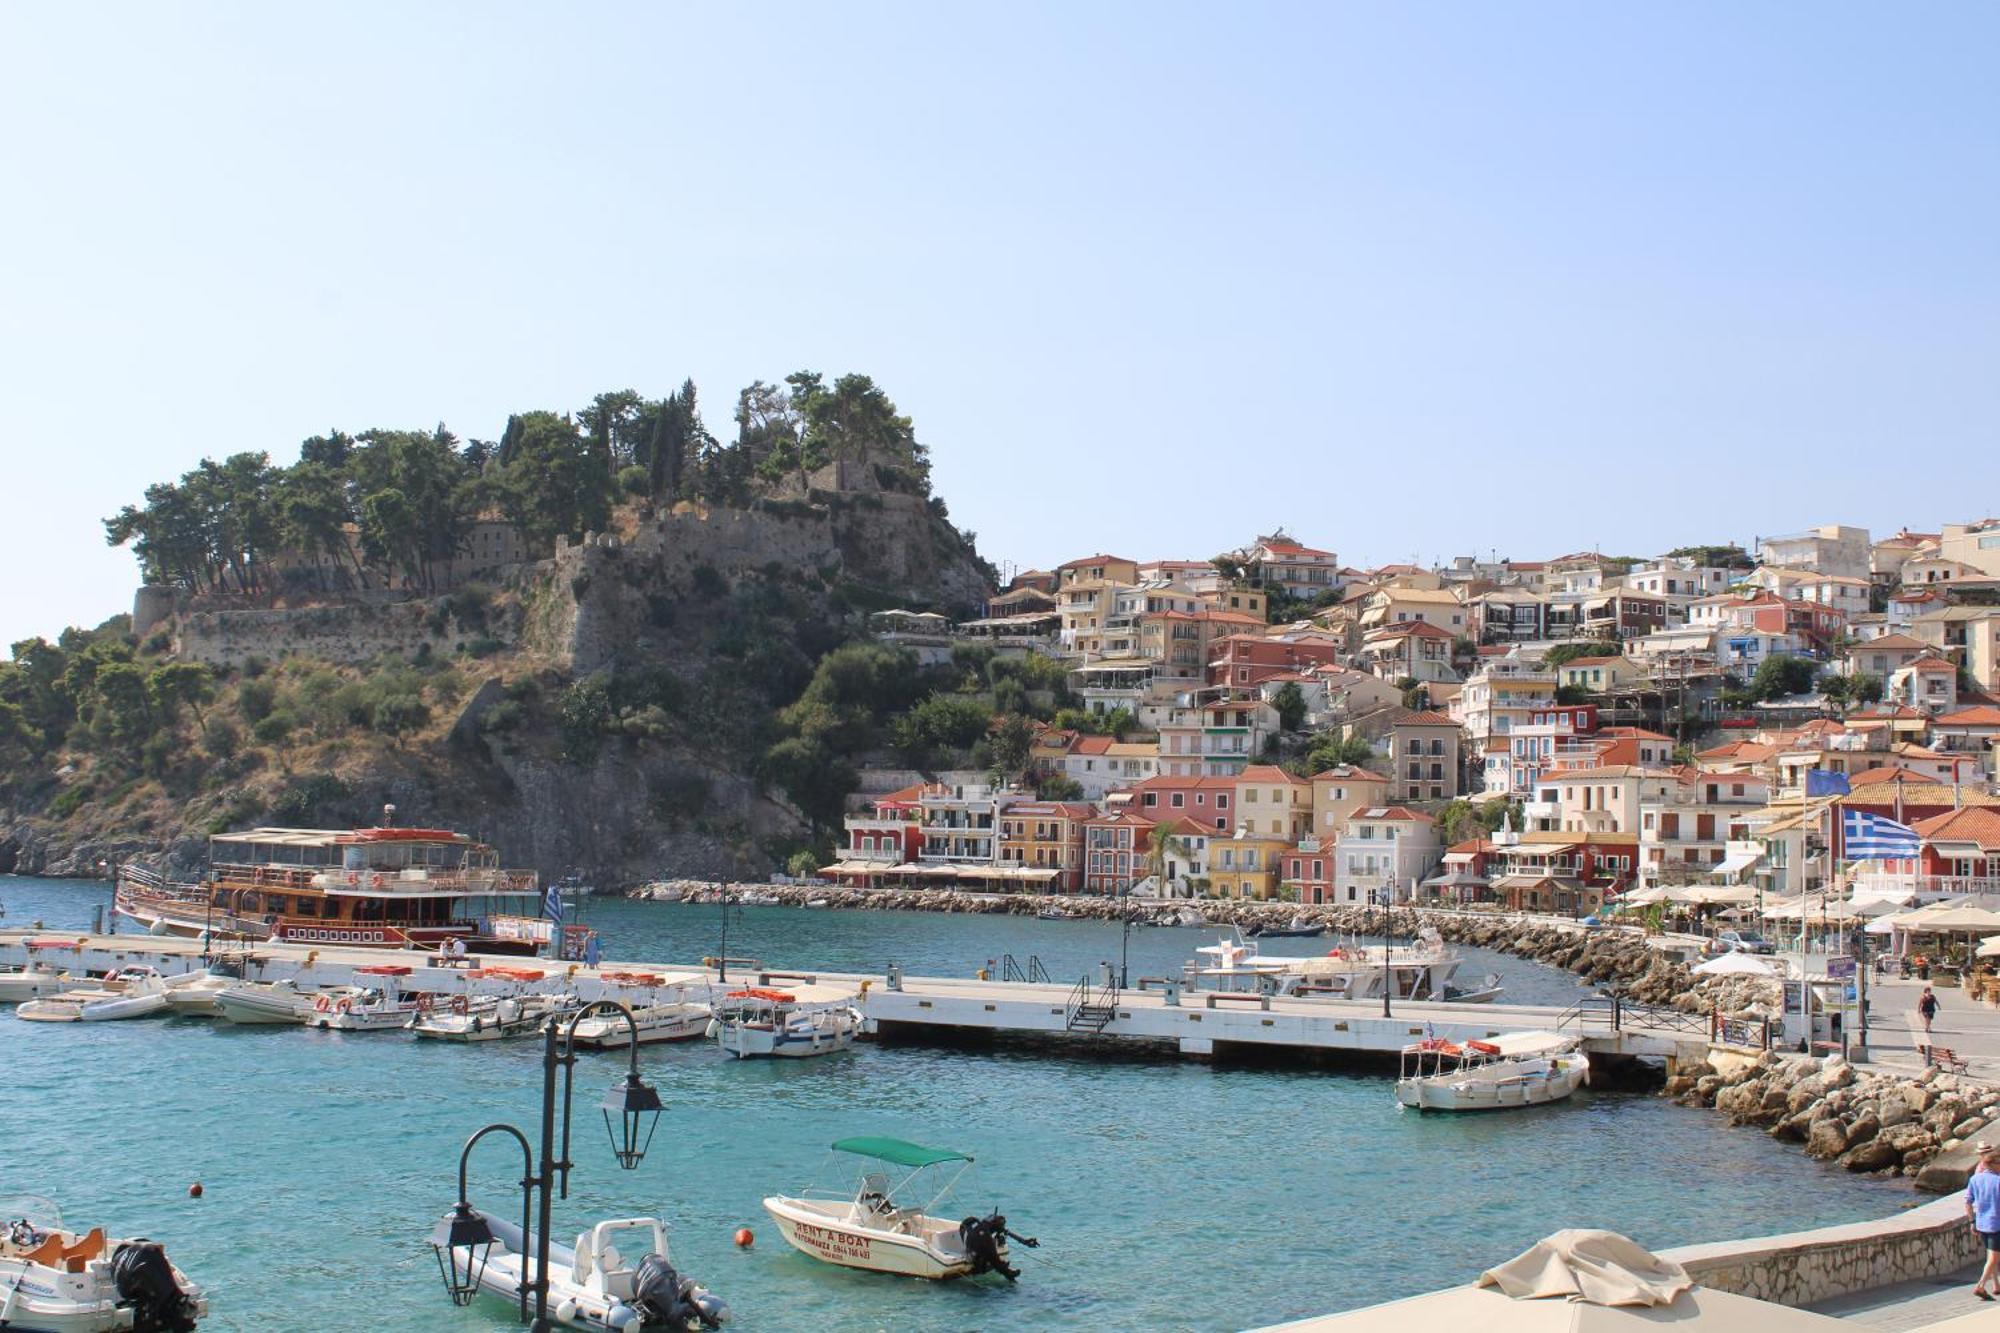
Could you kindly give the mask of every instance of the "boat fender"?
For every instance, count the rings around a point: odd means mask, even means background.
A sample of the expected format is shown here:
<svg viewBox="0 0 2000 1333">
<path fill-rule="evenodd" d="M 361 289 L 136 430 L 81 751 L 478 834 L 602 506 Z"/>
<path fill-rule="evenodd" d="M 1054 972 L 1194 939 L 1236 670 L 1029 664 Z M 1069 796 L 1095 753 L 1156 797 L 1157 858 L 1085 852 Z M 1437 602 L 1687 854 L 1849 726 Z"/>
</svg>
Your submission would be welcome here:
<svg viewBox="0 0 2000 1333">
<path fill-rule="evenodd" d="M 161 1245 L 141 1238 L 119 1244 L 113 1255 L 111 1266 L 115 1288 L 122 1303 L 132 1307 L 134 1333 L 189 1333 L 196 1328 L 193 1303 L 181 1289 Z"/>
<path fill-rule="evenodd" d="M 471 1019 L 470 1030 L 475 1033 L 483 1031 L 483 1022 L 481 1017 L 476 1016 Z"/>
<path fill-rule="evenodd" d="M 573 1324 L 578 1312 L 578 1304 L 574 1298 L 566 1297 L 558 1301 L 555 1306 L 553 1312 L 558 1321 L 565 1324 Z"/>
<path fill-rule="evenodd" d="M 644 1316 L 630 1305 L 622 1301 L 614 1302 L 607 1310 L 603 1320 L 603 1326 L 614 1333 L 640 1333 L 644 1326 Z"/>
</svg>

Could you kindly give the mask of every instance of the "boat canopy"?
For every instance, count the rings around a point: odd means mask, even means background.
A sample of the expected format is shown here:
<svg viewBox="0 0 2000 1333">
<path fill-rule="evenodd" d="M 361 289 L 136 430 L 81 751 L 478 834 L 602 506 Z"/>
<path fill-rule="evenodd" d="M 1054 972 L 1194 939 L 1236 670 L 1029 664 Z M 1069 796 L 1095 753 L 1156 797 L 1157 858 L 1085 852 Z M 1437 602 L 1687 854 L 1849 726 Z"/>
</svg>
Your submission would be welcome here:
<svg viewBox="0 0 2000 1333">
<path fill-rule="evenodd" d="M 1476 1045 L 1490 1044 L 1504 1057 L 1523 1058 L 1556 1053 L 1575 1045 L 1575 1038 L 1548 1031 L 1525 1031 L 1498 1035 L 1488 1039 L 1488 1043 L 1470 1043 Z"/>
<path fill-rule="evenodd" d="M 831 1145 L 834 1151 L 867 1157 L 907 1167 L 918 1168 L 956 1161 L 971 1162 L 970 1156 L 954 1151 L 927 1147 L 888 1137 L 856 1137 L 837 1141 Z"/>
</svg>

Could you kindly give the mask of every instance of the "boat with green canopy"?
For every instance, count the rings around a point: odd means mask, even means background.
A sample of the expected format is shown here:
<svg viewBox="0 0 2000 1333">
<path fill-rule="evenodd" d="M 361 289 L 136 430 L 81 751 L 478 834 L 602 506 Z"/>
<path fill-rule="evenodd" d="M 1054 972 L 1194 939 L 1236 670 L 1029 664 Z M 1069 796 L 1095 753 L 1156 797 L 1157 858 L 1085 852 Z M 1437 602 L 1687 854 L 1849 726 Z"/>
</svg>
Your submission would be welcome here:
<svg viewBox="0 0 2000 1333">
<path fill-rule="evenodd" d="M 863 1161 L 852 1188 L 826 1189 L 810 1187 L 797 1196 L 769 1196 L 762 1202 L 787 1242 L 802 1253 L 835 1265 L 942 1281 L 996 1271 L 1012 1282 L 1019 1274 L 1010 1262 L 1009 1239 L 1033 1249 L 1039 1242 L 1008 1231 L 1005 1217 L 998 1213 L 955 1220 L 933 1215 L 974 1164 L 971 1155 L 887 1137 L 864 1136 L 842 1139 L 830 1145 L 835 1154 Z"/>
</svg>

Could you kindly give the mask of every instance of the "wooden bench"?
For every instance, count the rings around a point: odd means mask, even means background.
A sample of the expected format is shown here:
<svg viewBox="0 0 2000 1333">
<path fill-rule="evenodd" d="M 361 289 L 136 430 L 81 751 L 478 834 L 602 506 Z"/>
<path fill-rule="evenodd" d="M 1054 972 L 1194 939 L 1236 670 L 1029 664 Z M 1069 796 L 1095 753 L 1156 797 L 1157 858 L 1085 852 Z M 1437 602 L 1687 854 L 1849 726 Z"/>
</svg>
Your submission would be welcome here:
<svg viewBox="0 0 2000 1333">
<path fill-rule="evenodd" d="M 1968 1063 L 1951 1048 L 1940 1046 L 1932 1046 L 1925 1049 L 1926 1063 L 1935 1065 L 1946 1073 L 1963 1074 L 1968 1072 Z"/>
</svg>

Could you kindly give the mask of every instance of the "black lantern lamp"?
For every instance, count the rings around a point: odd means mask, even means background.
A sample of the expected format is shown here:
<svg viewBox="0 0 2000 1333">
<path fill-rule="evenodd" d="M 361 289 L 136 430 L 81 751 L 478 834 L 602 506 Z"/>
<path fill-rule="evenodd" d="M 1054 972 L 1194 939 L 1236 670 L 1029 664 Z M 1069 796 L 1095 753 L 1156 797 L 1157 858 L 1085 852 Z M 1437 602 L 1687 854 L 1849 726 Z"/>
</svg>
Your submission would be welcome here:
<svg viewBox="0 0 2000 1333">
<path fill-rule="evenodd" d="M 621 1168 L 629 1170 L 635 1169 L 644 1157 L 657 1126 L 664 1105 L 657 1090 L 642 1080 L 635 1070 L 613 1085 L 600 1105 L 612 1146 Z"/>
<path fill-rule="evenodd" d="M 495 1237 L 483 1214 L 474 1210 L 462 1199 L 435 1227 L 431 1240 L 442 1278 L 454 1304 L 458 1306 L 468 1306 L 479 1292 L 481 1280 Z"/>
<path fill-rule="evenodd" d="M 523 1154 L 521 1233 L 527 1237 L 533 1189 L 537 1183 L 530 1146 L 524 1133 L 509 1124 L 491 1124 L 479 1130 L 466 1141 L 460 1156 L 458 1200 L 452 1211 L 440 1219 L 431 1237 L 441 1276 L 455 1305 L 468 1306 L 479 1293 L 481 1281 L 496 1237 L 485 1215 L 468 1204 L 467 1169 L 472 1151 L 484 1137 L 498 1132 L 516 1139 Z M 528 1316 L 528 1288 L 523 1284 L 518 1295 L 522 1321 Z"/>
</svg>

